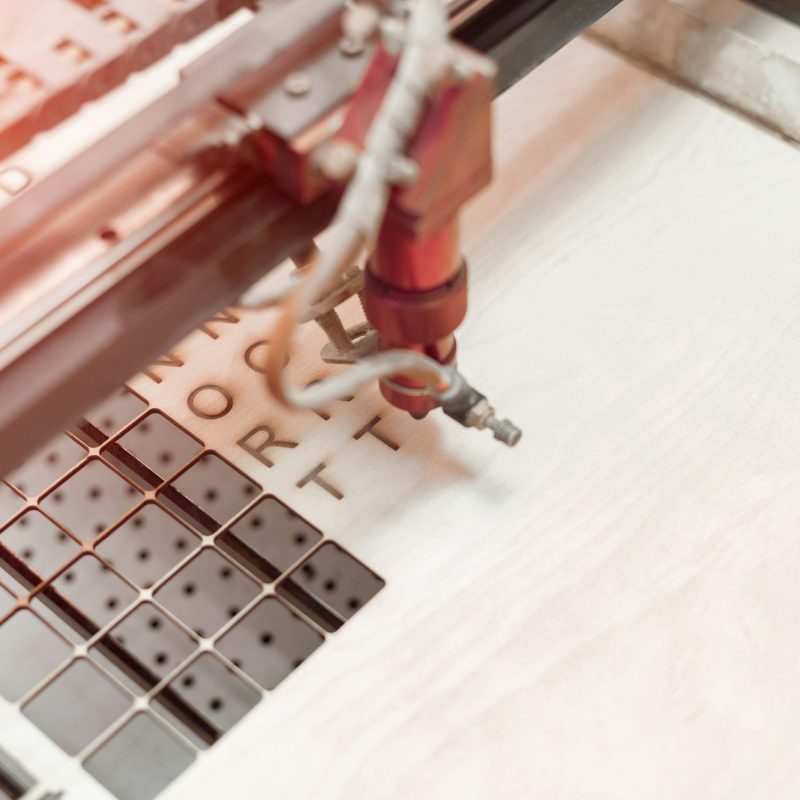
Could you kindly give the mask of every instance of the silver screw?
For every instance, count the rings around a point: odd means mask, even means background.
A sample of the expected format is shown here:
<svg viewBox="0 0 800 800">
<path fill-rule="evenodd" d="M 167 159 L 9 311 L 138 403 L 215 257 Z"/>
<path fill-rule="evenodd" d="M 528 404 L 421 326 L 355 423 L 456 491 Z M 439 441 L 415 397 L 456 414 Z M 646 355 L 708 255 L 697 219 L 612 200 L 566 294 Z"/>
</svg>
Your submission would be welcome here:
<svg viewBox="0 0 800 800">
<path fill-rule="evenodd" d="M 493 415 L 486 420 L 486 424 L 493 432 L 494 438 L 510 447 L 515 446 L 519 441 L 522 435 L 522 431 L 518 428 L 508 419 L 500 420 Z"/>
<path fill-rule="evenodd" d="M 294 72 L 287 76 L 283 85 L 284 91 L 289 95 L 293 97 L 301 97 L 307 94 L 311 88 L 311 80 L 307 73 L 303 72 Z"/>
</svg>

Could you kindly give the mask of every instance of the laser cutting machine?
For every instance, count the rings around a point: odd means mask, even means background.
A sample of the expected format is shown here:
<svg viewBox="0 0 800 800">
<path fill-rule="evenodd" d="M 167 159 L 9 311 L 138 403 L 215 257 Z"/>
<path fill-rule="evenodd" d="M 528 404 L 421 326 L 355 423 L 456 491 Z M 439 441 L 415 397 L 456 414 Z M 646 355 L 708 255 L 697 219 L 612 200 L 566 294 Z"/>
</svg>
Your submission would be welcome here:
<svg viewBox="0 0 800 800">
<path fill-rule="evenodd" d="M 792 3 L 686 0 L 32 0 L 0 4 L 0 555 L 0 800 L 179 800 L 183 798 L 693 798 L 796 797 L 795 628 L 796 435 L 786 413 L 797 391 L 796 148 L 800 138 L 800 26 Z"/>
</svg>

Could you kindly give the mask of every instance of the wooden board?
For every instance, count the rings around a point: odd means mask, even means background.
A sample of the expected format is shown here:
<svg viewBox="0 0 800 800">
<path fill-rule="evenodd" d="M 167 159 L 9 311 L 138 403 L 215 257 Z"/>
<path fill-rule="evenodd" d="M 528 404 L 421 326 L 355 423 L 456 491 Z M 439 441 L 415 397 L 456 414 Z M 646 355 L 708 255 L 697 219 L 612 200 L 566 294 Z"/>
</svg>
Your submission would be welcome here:
<svg viewBox="0 0 800 800">
<path fill-rule="evenodd" d="M 373 387 L 330 409 L 330 418 L 285 412 L 267 398 L 258 366 L 273 314 L 241 312 L 211 322 L 175 348 L 170 360 L 133 379 L 132 387 L 354 554 L 388 582 L 380 592 L 164 793 L 165 800 L 208 798 L 567 798 L 571 800 L 793 799 L 797 796 L 800 719 L 797 532 L 800 528 L 800 428 L 793 419 L 800 382 L 800 227 L 796 222 L 800 167 L 796 149 L 713 104 L 665 83 L 590 42 L 578 40 L 497 102 L 497 181 L 465 214 L 464 233 L 473 282 L 471 311 L 460 335 L 461 363 L 468 377 L 526 432 L 514 451 L 434 415 L 420 424 L 390 410 Z M 0 701 L 0 745 L 53 790 L 66 789 L 65 800 L 108 800 L 109 794 L 11 704 Z M 308 326 L 290 366 L 297 381 L 319 377 L 320 332 Z M 269 449 L 270 468 L 239 444 L 260 425 L 297 446 Z M 306 478 L 321 466 L 328 488 Z"/>
<path fill-rule="evenodd" d="M 370 391 L 263 477 L 298 510 L 354 551 L 387 580 L 386 589 L 168 792 L 164 797 L 390 798 L 794 798 L 800 781 L 799 609 L 800 428 L 795 419 L 800 380 L 800 226 L 796 223 L 800 167 L 796 149 L 697 97 L 667 85 L 590 43 L 579 40 L 500 100 L 497 107 L 497 182 L 467 213 L 464 227 L 474 283 L 472 310 L 460 338 L 464 370 L 526 433 L 514 452 L 436 418 L 417 426 L 390 413 Z M 235 436 L 256 418 L 274 413 L 258 399 L 259 380 L 231 362 L 217 376 L 235 386 L 241 405 L 230 422 L 228 455 L 236 460 Z M 377 411 L 402 446 L 395 454 L 371 439 L 372 452 L 352 446 L 353 425 Z M 346 496 L 343 501 L 291 487 L 319 453 Z M 179 413 L 194 377 L 188 371 L 153 394 Z M 287 432 L 306 436 L 301 423 L 286 422 Z M 255 335 L 262 323 L 245 318 Z"/>
</svg>

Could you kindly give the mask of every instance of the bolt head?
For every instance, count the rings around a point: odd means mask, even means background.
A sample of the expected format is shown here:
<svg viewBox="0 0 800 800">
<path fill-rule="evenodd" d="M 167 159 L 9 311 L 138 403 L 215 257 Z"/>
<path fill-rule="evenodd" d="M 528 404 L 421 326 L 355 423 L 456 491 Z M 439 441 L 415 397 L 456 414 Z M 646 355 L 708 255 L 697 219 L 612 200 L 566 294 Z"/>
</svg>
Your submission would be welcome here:
<svg viewBox="0 0 800 800">
<path fill-rule="evenodd" d="M 365 49 L 365 46 L 363 42 L 357 39 L 345 36 L 339 41 L 339 49 L 342 54 L 349 57 L 356 57 L 362 55 Z"/>
<path fill-rule="evenodd" d="M 293 97 L 301 97 L 307 94 L 311 88 L 311 80 L 307 73 L 303 72 L 295 72 L 287 76 L 284 82 L 284 91 L 289 95 Z"/>
<path fill-rule="evenodd" d="M 4 170 L 0 171 L 0 189 L 13 196 L 25 189 L 31 183 L 31 177 L 23 170 L 15 167 L 11 167 Z"/>
<path fill-rule="evenodd" d="M 321 146 L 315 155 L 317 166 L 327 179 L 342 182 L 350 179 L 358 166 L 359 151 L 352 143 L 342 140 L 335 140 Z"/>
</svg>

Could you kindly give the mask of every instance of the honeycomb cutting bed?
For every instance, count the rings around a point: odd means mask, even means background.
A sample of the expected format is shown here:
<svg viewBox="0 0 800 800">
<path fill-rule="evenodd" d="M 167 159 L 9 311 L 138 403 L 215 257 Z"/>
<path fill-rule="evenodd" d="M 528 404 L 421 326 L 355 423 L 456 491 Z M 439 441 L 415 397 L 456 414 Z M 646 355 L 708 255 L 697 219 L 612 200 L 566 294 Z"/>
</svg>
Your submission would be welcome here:
<svg viewBox="0 0 800 800">
<path fill-rule="evenodd" d="M 128 800 L 151 799 L 316 652 L 384 586 L 382 578 L 272 492 L 270 476 L 282 454 L 301 448 L 300 442 L 281 437 L 267 423 L 255 424 L 231 440 L 229 419 L 243 383 L 208 379 L 209 357 L 217 368 L 233 357 L 253 377 L 259 377 L 266 352 L 262 316 L 225 309 L 181 345 L 59 435 L 2 482 L 0 490 L 0 694 L 114 796 Z M 323 461 L 311 460 L 293 479 L 295 492 L 315 492 L 338 503 L 345 499 Z M 369 438 L 391 453 L 398 449 L 373 416 L 351 434 L 354 444 Z M 299 426 L 308 432 L 332 423 L 333 412 L 320 411 Z M 165 387 L 184 424 L 157 402 Z"/>
</svg>

